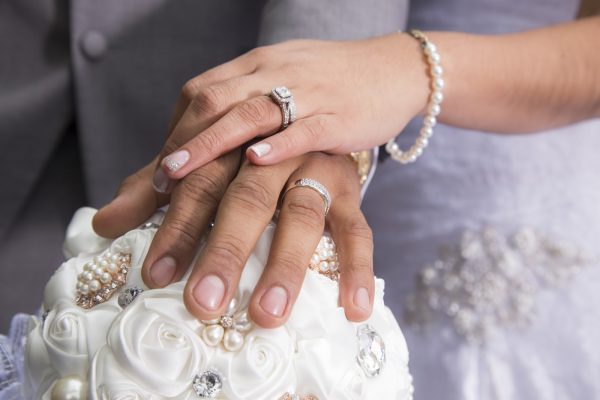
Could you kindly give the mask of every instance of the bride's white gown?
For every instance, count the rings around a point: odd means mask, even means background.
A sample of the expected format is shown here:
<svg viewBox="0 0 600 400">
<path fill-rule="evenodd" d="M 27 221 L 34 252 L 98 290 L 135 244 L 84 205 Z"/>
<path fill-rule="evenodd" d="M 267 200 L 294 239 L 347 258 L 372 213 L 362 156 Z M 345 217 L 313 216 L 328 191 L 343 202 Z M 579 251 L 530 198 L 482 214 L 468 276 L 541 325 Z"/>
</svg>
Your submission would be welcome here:
<svg viewBox="0 0 600 400">
<path fill-rule="evenodd" d="M 415 385 L 415 398 L 426 400 L 493 400 L 497 399 L 540 400 L 600 400 L 600 148 L 600 120 L 592 121 L 539 134 L 507 136 L 468 131 L 439 125 L 424 155 L 416 163 L 403 167 L 389 160 L 379 167 L 364 204 L 376 241 L 376 272 L 386 280 L 386 301 L 398 316 L 408 342 Z M 425 30 L 450 30 L 483 33 L 514 32 L 574 19 L 579 3 L 574 0 L 530 0 L 518 2 L 501 0 L 413 0 L 409 26 Z M 416 122 L 408 128 L 399 142 L 406 147 L 413 141 L 420 123 Z"/>
</svg>

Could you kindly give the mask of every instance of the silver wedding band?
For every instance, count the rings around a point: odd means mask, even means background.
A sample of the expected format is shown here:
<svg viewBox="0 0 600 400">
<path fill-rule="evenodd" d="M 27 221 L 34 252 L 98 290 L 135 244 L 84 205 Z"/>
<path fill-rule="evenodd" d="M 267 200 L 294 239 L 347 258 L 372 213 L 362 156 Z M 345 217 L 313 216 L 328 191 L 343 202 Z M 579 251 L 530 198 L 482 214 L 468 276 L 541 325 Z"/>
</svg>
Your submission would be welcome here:
<svg viewBox="0 0 600 400">
<path fill-rule="evenodd" d="M 285 86 L 279 86 L 272 89 L 269 96 L 280 108 L 282 113 L 282 121 L 281 130 L 285 129 L 292 123 L 296 120 L 296 107 L 294 99 L 292 94 L 290 90 Z"/>
<path fill-rule="evenodd" d="M 328 191 L 324 185 L 317 181 L 313 179 L 307 178 L 303 178 L 298 180 L 290 187 L 285 191 L 282 197 L 282 200 L 289 191 L 293 189 L 301 187 L 305 187 L 313 190 L 317 192 L 321 197 L 324 203 L 325 209 L 325 216 L 327 215 L 330 209 L 332 201 L 331 197 Z"/>
</svg>

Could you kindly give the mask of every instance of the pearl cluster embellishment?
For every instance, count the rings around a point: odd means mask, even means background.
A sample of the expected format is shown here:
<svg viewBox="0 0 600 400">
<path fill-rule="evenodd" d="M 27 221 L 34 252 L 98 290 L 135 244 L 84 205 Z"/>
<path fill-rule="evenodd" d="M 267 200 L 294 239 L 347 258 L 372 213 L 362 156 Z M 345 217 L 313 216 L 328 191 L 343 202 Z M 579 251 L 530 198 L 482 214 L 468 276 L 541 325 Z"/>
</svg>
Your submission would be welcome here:
<svg viewBox="0 0 600 400">
<path fill-rule="evenodd" d="M 422 47 L 428 62 L 431 81 L 431 92 L 425 117 L 416 142 L 406 151 L 402 151 L 393 137 L 385 146 L 386 151 L 390 154 L 392 159 L 402 164 L 408 164 L 414 162 L 422 153 L 429 143 L 429 139 L 433 134 L 433 129 L 437 122 L 437 117 L 441 111 L 441 104 L 443 99 L 443 95 L 442 91 L 444 87 L 443 72 L 441 65 L 441 58 L 436 47 L 421 30 L 412 30 L 408 33 L 419 41 Z"/>
<path fill-rule="evenodd" d="M 201 321 L 205 326 L 201 334 L 202 339 L 207 345 L 215 347 L 222 343 L 224 348 L 228 351 L 234 352 L 240 350 L 244 344 L 244 334 L 251 330 L 252 324 L 248 316 L 247 309 L 241 306 L 240 302 L 237 298 L 233 298 L 229 304 L 227 312 L 219 318 L 211 320 L 207 320 Z"/>
<path fill-rule="evenodd" d="M 590 260 L 583 251 L 573 244 L 548 238 L 530 228 L 523 228 L 514 235 L 508 236 L 493 228 L 487 227 L 478 232 L 467 231 L 463 234 L 459 244 L 453 247 L 444 247 L 439 259 L 425 266 L 417 276 L 416 290 L 408 299 L 404 314 L 405 321 L 425 331 L 434 321 L 447 320 L 455 332 L 470 342 L 483 343 L 495 332 L 504 327 L 527 328 L 534 319 L 537 297 L 547 290 L 564 284 L 589 264 Z"/>
<path fill-rule="evenodd" d="M 339 281 L 339 265 L 338 256 L 335 243 L 329 235 L 323 235 L 318 245 L 311 258 L 309 265 L 310 269 L 323 275 L 335 281 Z"/>
<path fill-rule="evenodd" d="M 76 300 L 77 305 L 85 309 L 89 309 L 108 300 L 116 290 L 125 284 L 128 271 L 131 265 L 131 255 L 122 253 L 113 254 L 107 251 L 104 255 L 94 257 L 94 259 L 83 266 L 83 271 L 79 274 L 76 288 L 78 294 Z"/>
</svg>

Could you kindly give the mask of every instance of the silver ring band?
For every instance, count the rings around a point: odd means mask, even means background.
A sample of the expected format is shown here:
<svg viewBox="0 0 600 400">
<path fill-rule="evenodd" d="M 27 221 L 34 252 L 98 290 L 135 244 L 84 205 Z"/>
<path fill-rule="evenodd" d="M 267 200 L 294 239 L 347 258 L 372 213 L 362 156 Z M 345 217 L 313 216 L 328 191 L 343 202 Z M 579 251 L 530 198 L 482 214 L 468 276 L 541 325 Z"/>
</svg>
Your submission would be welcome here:
<svg viewBox="0 0 600 400">
<path fill-rule="evenodd" d="M 272 89 L 269 96 L 280 108 L 282 113 L 282 121 L 281 130 L 286 128 L 292 123 L 297 119 L 295 102 L 291 91 L 287 87 L 283 86 L 279 86 Z"/>
<path fill-rule="evenodd" d="M 325 208 L 325 216 L 327 215 L 330 209 L 332 201 L 331 197 L 326 187 L 319 182 L 313 179 L 307 178 L 303 178 L 296 181 L 293 186 L 289 187 L 284 193 L 282 197 L 282 200 L 289 191 L 296 188 L 300 187 L 304 187 L 309 188 L 315 191 L 320 195 L 323 200 Z"/>
</svg>

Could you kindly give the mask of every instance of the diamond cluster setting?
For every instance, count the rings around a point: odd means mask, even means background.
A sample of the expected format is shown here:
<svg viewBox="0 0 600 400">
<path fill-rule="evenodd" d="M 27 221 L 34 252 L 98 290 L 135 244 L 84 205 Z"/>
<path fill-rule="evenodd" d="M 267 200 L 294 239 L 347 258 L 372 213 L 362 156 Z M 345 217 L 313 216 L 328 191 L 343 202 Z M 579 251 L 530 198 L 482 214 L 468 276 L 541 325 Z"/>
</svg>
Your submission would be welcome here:
<svg viewBox="0 0 600 400">
<path fill-rule="evenodd" d="M 215 370 L 210 369 L 200 374 L 195 376 L 192 384 L 192 388 L 199 398 L 204 399 L 215 399 L 221 390 L 223 384 L 221 375 Z"/>
<path fill-rule="evenodd" d="M 367 376 L 371 378 L 380 374 L 385 364 L 386 360 L 385 344 L 381 336 L 368 324 L 363 324 L 357 328 L 358 350 L 357 361 Z"/>
<path fill-rule="evenodd" d="M 102 255 L 94 257 L 92 261 L 86 263 L 83 267 L 83 271 L 78 276 L 78 280 L 76 285 L 77 293 L 76 304 L 85 309 L 89 309 L 108 300 L 113 294 L 116 291 L 125 284 L 128 272 L 131 265 L 131 254 L 106 252 Z"/>
</svg>

